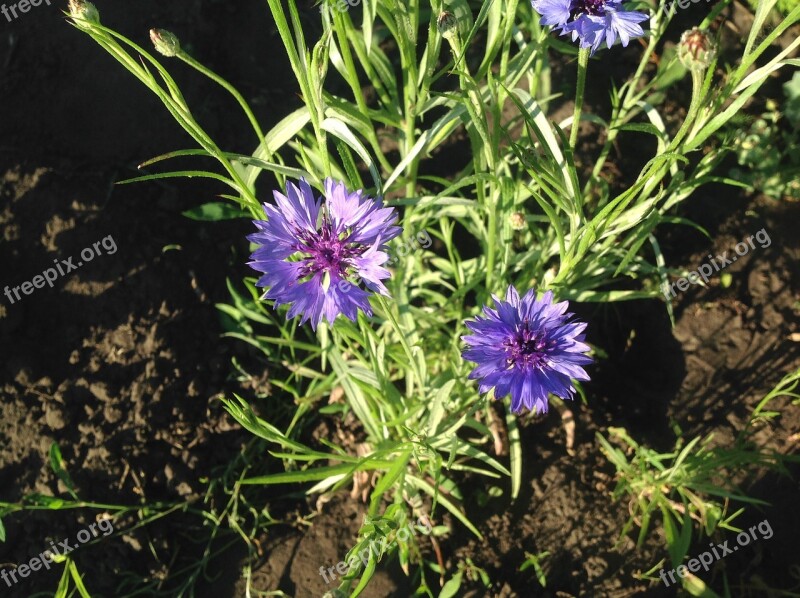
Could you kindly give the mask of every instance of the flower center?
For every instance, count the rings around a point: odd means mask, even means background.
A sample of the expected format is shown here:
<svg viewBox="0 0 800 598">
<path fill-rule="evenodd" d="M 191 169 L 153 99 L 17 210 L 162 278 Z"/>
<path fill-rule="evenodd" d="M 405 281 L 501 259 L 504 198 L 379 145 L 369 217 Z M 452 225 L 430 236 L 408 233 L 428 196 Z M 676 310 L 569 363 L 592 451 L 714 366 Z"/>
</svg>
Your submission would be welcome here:
<svg viewBox="0 0 800 598">
<path fill-rule="evenodd" d="M 503 343 L 506 350 L 508 366 L 516 366 L 522 369 L 534 367 L 541 368 L 546 365 L 547 348 L 554 343 L 548 341 L 544 331 L 531 331 L 529 320 L 526 319 L 513 336 Z"/>
<path fill-rule="evenodd" d="M 605 15 L 605 8 L 606 0 L 574 0 L 572 6 L 570 13 L 573 21 L 583 14 L 594 16 L 601 16 Z"/>
<path fill-rule="evenodd" d="M 296 248 L 303 255 L 302 259 L 304 265 L 301 271 L 301 279 L 322 272 L 340 278 L 346 278 L 348 267 L 352 265 L 349 261 L 363 254 L 366 247 L 357 243 L 347 242 L 351 232 L 347 231 L 338 236 L 334 235 L 332 226 L 324 214 L 321 229 L 314 233 L 304 230 L 299 230 L 295 233 L 299 241 Z"/>
</svg>

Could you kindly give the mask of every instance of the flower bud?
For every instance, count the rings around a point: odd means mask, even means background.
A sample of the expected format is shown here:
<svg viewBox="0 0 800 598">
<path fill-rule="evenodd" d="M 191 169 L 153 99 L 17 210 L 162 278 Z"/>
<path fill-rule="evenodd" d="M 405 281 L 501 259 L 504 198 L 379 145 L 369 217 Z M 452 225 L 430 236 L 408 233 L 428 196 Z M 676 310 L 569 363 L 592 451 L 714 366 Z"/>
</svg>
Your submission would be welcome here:
<svg viewBox="0 0 800 598">
<path fill-rule="evenodd" d="M 448 11 L 443 11 L 439 16 L 437 20 L 437 27 L 441 35 L 446 38 L 454 36 L 457 32 L 458 21 L 452 13 Z"/>
<path fill-rule="evenodd" d="M 716 44 L 713 42 L 708 34 L 697 27 L 695 27 L 690 30 L 684 32 L 681 38 L 678 48 L 678 55 L 681 62 L 685 67 L 691 70 L 704 70 L 710 65 L 716 55 Z"/>
<path fill-rule="evenodd" d="M 180 51 L 180 43 L 177 37 L 171 32 L 161 29 L 150 29 L 150 38 L 157 52 L 165 56 L 170 57 L 177 56 Z"/>
<path fill-rule="evenodd" d="M 93 4 L 84 0 L 69 0 L 68 7 L 71 17 L 97 23 L 99 23 L 99 13 Z"/>
<path fill-rule="evenodd" d="M 523 230 L 527 227 L 526 222 L 524 214 L 520 212 L 514 212 L 509 217 L 511 228 L 518 231 Z"/>
</svg>

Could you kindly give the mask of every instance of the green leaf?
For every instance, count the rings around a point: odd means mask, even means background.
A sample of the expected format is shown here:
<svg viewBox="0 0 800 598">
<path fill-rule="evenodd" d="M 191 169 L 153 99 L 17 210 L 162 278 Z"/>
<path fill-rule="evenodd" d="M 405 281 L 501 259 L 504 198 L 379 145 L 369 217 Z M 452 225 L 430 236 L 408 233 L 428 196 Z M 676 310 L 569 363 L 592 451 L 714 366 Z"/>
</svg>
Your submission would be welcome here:
<svg viewBox="0 0 800 598">
<path fill-rule="evenodd" d="M 463 571 L 459 571 L 443 586 L 438 598 L 451 598 L 457 596 L 462 581 Z"/>
<path fill-rule="evenodd" d="M 383 188 L 380 175 L 377 166 L 364 145 L 353 133 L 346 123 L 339 119 L 328 117 L 321 124 L 322 129 L 332 134 L 343 141 L 355 151 L 368 167 L 373 178 L 377 194 L 382 196 L 383 192 Z"/>
<path fill-rule="evenodd" d="M 395 180 L 399 178 L 405 170 L 423 151 L 429 153 L 460 124 L 460 119 L 467 109 L 461 104 L 458 104 L 447 113 L 436 121 L 430 128 L 422 133 L 418 138 L 415 144 L 386 180 L 386 188 L 390 189 Z"/>
<path fill-rule="evenodd" d="M 787 99 L 783 107 L 783 111 L 796 131 L 800 126 L 800 71 L 794 73 L 794 75 L 791 81 L 784 84 L 784 92 Z"/>
<path fill-rule="evenodd" d="M 427 433 L 430 436 L 435 435 L 438 427 L 445 414 L 444 404 L 449 400 L 453 388 L 456 382 L 455 380 L 449 380 L 441 386 L 436 393 L 430 408 L 430 413 L 428 418 Z"/>
<path fill-rule="evenodd" d="M 683 587 L 690 595 L 699 598 L 720 598 L 720 596 L 712 590 L 699 578 L 690 572 L 687 571 L 685 576 L 682 581 Z"/>
<path fill-rule="evenodd" d="M 784 93 L 789 101 L 800 98 L 800 71 L 794 72 L 793 79 L 783 85 Z M 793 62 L 788 60 L 785 62 Z"/>
<path fill-rule="evenodd" d="M 760 0 L 757 7 L 753 24 L 752 24 L 743 55 L 746 56 L 750 54 L 755 43 L 759 38 L 760 31 L 767 19 L 768 15 L 778 0 Z"/>
<path fill-rule="evenodd" d="M 313 452 L 310 448 L 285 436 L 279 429 L 258 417 L 246 401 L 237 395 L 234 395 L 235 400 L 231 399 L 221 399 L 227 412 L 241 425 L 246 429 L 255 435 L 268 441 L 278 444 L 284 448 L 302 453 L 309 453 Z"/>
<path fill-rule="evenodd" d="M 565 192 L 574 203 L 576 191 L 572 186 L 573 180 L 569 171 L 568 165 L 552 127 L 538 103 L 524 89 L 514 88 L 510 90 L 506 89 L 510 97 L 521 111 L 526 121 L 534 131 L 541 146 L 558 166 Z"/>
<path fill-rule="evenodd" d="M 232 180 L 215 173 L 204 171 L 187 170 L 189 171 L 176 171 L 136 177 L 122 181 L 118 181 L 116 184 L 121 185 L 156 180 L 175 178 L 204 178 L 216 180 L 223 183 L 238 192 L 243 193 L 244 191 Z"/>
<path fill-rule="evenodd" d="M 253 158 L 258 159 L 268 159 L 276 152 L 298 134 L 311 120 L 308 106 L 304 106 L 290 114 L 283 119 L 271 130 L 267 133 L 264 142 L 253 152 Z M 246 170 L 245 183 L 252 189 L 261 171 L 259 168 L 251 166 Z"/>
<path fill-rule="evenodd" d="M 210 202 L 183 212 L 182 214 L 188 218 L 199 221 L 217 221 L 248 217 L 249 214 L 234 206 L 227 203 L 219 202 Z"/>
<path fill-rule="evenodd" d="M 661 509 L 663 517 L 665 535 L 667 542 L 667 547 L 673 567 L 678 567 L 682 562 L 687 553 L 691 541 L 692 523 L 691 518 L 688 513 L 684 514 L 680 531 L 678 528 L 675 517 L 668 508 L 662 506 Z"/>
<path fill-rule="evenodd" d="M 579 53 L 579 47 L 574 43 L 569 43 L 562 41 L 554 37 L 548 40 L 548 45 L 559 52 L 568 56 L 572 56 L 577 57 Z"/>
<path fill-rule="evenodd" d="M 70 560 L 68 565 L 68 569 L 75 585 L 76 589 L 82 598 L 92 598 L 88 592 L 83 583 L 82 577 L 78 571 L 74 561 Z"/>
<path fill-rule="evenodd" d="M 357 464 L 345 464 L 312 468 L 300 471 L 292 471 L 244 479 L 240 483 L 250 485 L 266 485 L 294 483 L 322 480 L 335 476 L 347 476 L 359 471 L 367 471 L 389 469 L 395 465 L 394 461 L 375 460 L 367 457 Z"/>
<path fill-rule="evenodd" d="M 374 517 L 379 507 L 384 496 L 389 490 L 398 478 L 405 472 L 407 464 L 411 456 L 411 450 L 405 452 L 397 458 L 394 464 L 380 479 L 372 492 L 370 508 L 370 516 Z"/>
<path fill-rule="evenodd" d="M 70 495 L 76 500 L 78 500 L 78 496 L 74 489 L 74 484 L 68 473 L 63 466 L 63 460 L 58 443 L 52 442 L 49 453 L 51 466 L 54 472 L 57 476 L 66 486 Z"/>
<path fill-rule="evenodd" d="M 371 409 L 369 398 L 359 384 L 355 374 L 356 368 L 348 361 L 343 358 L 337 349 L 330 352 L 331 365 L 339 378 L 339 380 L 345 391 L 345 396 L 348 403 L 354 411 L 372 439 L 378 440 L 383 438 L 380 422 L 375 417 Z M 345 330 L 344 326 L 340 326 L 340 330 Z"/>
<path fill-rule="evenodd" d="M 54 598 L 67 598 L 69 589 L 70 571 L 68 567 L 66 567 L 63 572 L 57 588 L 54 595 Z"/>
<path fill-rule="evenodd" d="M 406 479 L 410 484 L 418 489 L 423 491 L 440 503 L 454 516 L 471 531 L 476 535 L 478 539 L 483 540 L 483 536 L 473 524 L 449 498 L 437 490 L 426 481 L 415 476 L 411 475 L 407 475 Z"/>
<path fill-rule="evenodd" d="M 357 597 L 365 589 L 373 576 L 377 566 L 377 560 L 372 550 L 370 550 L 368 563 L 366 567 L 359 583 L 350 596 Z"/>
<path fill-rule="evenodd" d="M 508 436 L 510 456 L 512 491 L 512 501 L 518 497 L 521 487 L 522 465 L 522 448 L 519 430 L 516 416 L 509 410 L 506 411 L 506 420 L 508 428 Z"/>
<path fill-rule="evenodd" d="M 630 131 L 648 133 L 660 139 L 664 136 L 659 129 L 652 124 L 648 123 L 629 123 L 615 126 L 614 129 L 624 131 Z"/>
</svg>

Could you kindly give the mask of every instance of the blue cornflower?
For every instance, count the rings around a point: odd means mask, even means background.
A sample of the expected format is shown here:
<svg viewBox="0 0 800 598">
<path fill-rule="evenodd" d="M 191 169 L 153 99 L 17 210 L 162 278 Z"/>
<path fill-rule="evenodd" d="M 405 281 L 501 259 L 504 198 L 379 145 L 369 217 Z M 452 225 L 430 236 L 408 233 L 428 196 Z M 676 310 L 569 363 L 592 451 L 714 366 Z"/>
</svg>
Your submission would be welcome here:
<svg viewBox="0 0 800 598">
<path fill-rule="evenodd" d="M 537 300 L 535 290 L 530 290 L 521 300 L 514 286 L 509 286 L 505 301 L 493 296 L 496 308 L 483 307 L 485 317 L 479 316 L 473 321 L 466 321 L 466 326 L 475 334 L 463 336 L 462 340 L 470 346 L 463 353 L 463 358 L 478 364 L 468 377 L 480 380 L 479 389 L 481 393 L 487 392 L 494 386 L 496 399 L 511 394 L 511 410 L 518 414 L 523 407 L 541 413 L 548 411 L 548 394 L 551 393 L 565 399 L 572 399 L 575 390 L 570 380 L 590 380 L 582 366 L 591 363 L 592 359 L 585 354 L 590 348 L 584 341 L 585 323 L 569 321 L 573 314 L 566 312 L 568 302 L 552 303 L 552 292 L 545 293 L 541 300 Z"/>
<path fill-rule="evenodd" d="M 250 241 L 261 246 L 252 253 L 249 265 L 263 274 L 256 286 L 268 288 L 262 298 L 275 301 L 275 307 L 291 303 L 286 319 L 302 314 L 301 325 L 308 319 L 315 330 L 324 315 L 330 324 L 341 313 L 351 320 L 356 321 L 358 308 L 370 316 L 369 290 L 388 296 L 388 291 L 382 281 L 391 275 L 382 265 L 389 259 L 385 244 L 402 232 L 399 226 L 392 226 L 398 217 L 394 208 L 384 207 L 380 199 L 371 199 L 361 190 L 349 192 L 343 183 L 325 179 L 325 204 L 315 197 L 308 183 L 301 179 L 298 186 L 287 182 L 286 196 L 274 190 L 275 205 L 264 204 L 263 208 L 268 219 L 253 221 L 259 231 L 247 237 Z"/>
<path fill-rule="evenodd" d="M 639 23 L 649 19 L 648 15 L 640 12 L 622 10 L 624 0 L 531 0 L 532 7 L 542 16 L 540 23 L 560 30 L 562 35 L 571 34 L 573 41 L 580 40 L 580 47 L 590 48 L 593 55 L 605 41 L 608 48 L 612 47 L 618 36 L 623 46 L 627 46 L 630 39 L 644 36 L 644 31 Z"/>
</svg>

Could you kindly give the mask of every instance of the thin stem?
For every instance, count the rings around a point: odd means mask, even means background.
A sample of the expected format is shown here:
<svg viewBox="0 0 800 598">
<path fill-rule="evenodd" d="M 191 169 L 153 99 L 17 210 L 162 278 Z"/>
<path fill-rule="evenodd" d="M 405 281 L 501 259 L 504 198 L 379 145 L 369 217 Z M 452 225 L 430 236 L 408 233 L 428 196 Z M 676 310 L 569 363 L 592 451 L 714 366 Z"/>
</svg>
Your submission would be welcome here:
<svg viewBox="0 0 800 598">
<path fill-rule="evenodd" d="M 140 47 L 123 36 L 98 24 L 92 24 L 92 28 L 82 29 L 147 87 L 156 94 L 176 121 L 208 152 L 221 163 L 250 205 L 254 215 L 260 211 L 259 202 L 221 151 L 195 120 L 190 111 L 177 86 L 166 70 L 156 60 Z M 120 44 L 120 41 L 129 47 L 153 65 L 161 75 L 169 90 L 164 90 L 156 81 L 143 62 L 136 62 Z"/>
<path fill-rule="evenodd" d="M 578 62 L 578 75 L 576 87 L 575 107 L 574 110 L 569 143 L 570 143 L 570 148 L 574 151 L 577 144 L 580 121 L 583 105 L 586 77 L 590 52 L 590 47 L 579 49 Z"/>
<path fill-rule="evenodd" d="M 408 358 L 420 385 L 420 391 L 424 390 L 425 386 L 422 374 L 416 359 L 409 344 L 405 334 L 390 308 L 386 300 L 383 296 L 377 295 L 377 300 L 383 309 L 388 320 L 395 331 L 404 350 Z"/>
<path fill-rule="evenodd" d="M 305 57 L 306 53 L 303 32 L 299 24 L 299 17 L 295 0 L 288 0 L 294 31 L 290 29 L 281 0 L 267 0 L 274 21 L 289 58 L 290 64 L 300 87 L 302 99 L 309 109 L 310 119 L 321 155 L 324 176 L 330 176 L 331 172 L 330 156 L 327 150 L 327 137 L 325 132 L 321 127 L 321 115 L 324 119 L 324 109 L 319 104 L 318 98 L 311 86 Z"/>
<path fill-rule="evenodd" d="M 339 42 L 339 50 L 345 65 L 345 76 L 358 106 L 358 111 L 368 115 L 369 111 L 362 86 L 359 79 L 347 34 L 347 22 L 352 26 L 352 21 L 345 21 L 344 13 L 332 10 L 334 19 L 332 28 Z M 381 150 L 380 143 L 374 128 L 369 126 L 368 134 L 370 142 L 375 150 L 375 154 L 382 167 L 387 173 L 391 173 L 393 169 Z M 363 64 L 363 57 L 359 57 Z"/>
<path fill-rule="evenodd" d="M 619 107 L 616 118 L 612 120 L 612 125 L 617 122 L 623 122 L 632 117 L 637 109 L 636 103 L 638 99 L 638 84 L 641 79 L 655 49 L 656 43 L 660 36 L 651 35 L 647 48 L 641 59 L 636 72 L 627 89 Z M 595 163 L 591 178 L 587 182 L 585 192 L 587 192 L 594 179 L 600 175 L 607 159 L 613 144 L 620 130 L 612 126 L 608 131 L 607 137 L 600 155 Z"/>
<path fill-rule="evenodd" d="M 444 36 L 449 44 L 453 59 L 453 70 L 458 69 L 460 88 L 466 96 L 464 103 L 470 117 L 471 121 L 482 141 L 480 153 L 476 151 L 472 159 L 477 173 L 483 170 L 478 157 L 483 153 L 489 173 L 496 173 L 494 153 L 491 146 L 488 126 L 484 109 L 484 102 L 476 82 L 472 77 L 468 66 L 458 30 L 454 29 Z"/>
<path fill-rule="evenodd" d="M 493 279 L 495 267 L 495 248 L 497 244 L 496 240 L 497 224 L 497 204 L 498 198 L 495 193 L 491 193 L 488 204 L 488 229 L 487 252 L 486 281 L 486 289 L 489 293 L 493 291 Z"/>
<path fill-rule="evenodd" d="M 224 79 L 200 63 L 185 52 L 181 50 L 177 55 L 177 57 L 217 83 L 229 92 L 238 102 L 247 116 L 261 144 L 265 141 L 265 136 L 255 116 L 247 102 L 237 89 Z"/>
<path fill-rule="evenodd" d="M 403 133 L 404 141 L 403 157 L 410 154 L 415 144 L 416 116 L 418 97 L 418 68 L 416 46 L 401 34 L 398 38 L 401 58 L 401 65 L 404 75 L 404 87 L 403 91 L 404 103 Z M 419 160 L 412 160 L 406 170 L 407 179 L 405 192 L 410 198 L 416 194 L 416 183 Z M 415 32 L 419 19 L 419 9 L 418 2 L 410 2 L 408 7 L 411 11 L 411 25 Z"/>
<path fill-rule="evenodd" d="M 671 151 L 677 147 L 689 131 L 695 120 L 700 110 L 704 94 L 702 92 L 705 75 L 705 70 L 700 70 L 694 69 L 691 71 L 693 87 L 692 97 L 690 107 L 686 117 L 681 127 L 673 139 L 667 151 Z"/>
<path fill-rule="evenodd" d="M 676 151 L 683 139 L 688 134 L 698 115 L 702 106 L 705 95 L 702 93 L 705 74 L 704 70 L 691 70 L 693 89 L 691 103 L 685 119 L 681 127 L 674 137 L 664 153 L 670 153 Z M 642 196 L 648 196 L 668 173 L 670 166 L 667 164 L 659 167 L 656 172 L 655 176 L 651 177 L 642 192 Z"/>
</svg>

